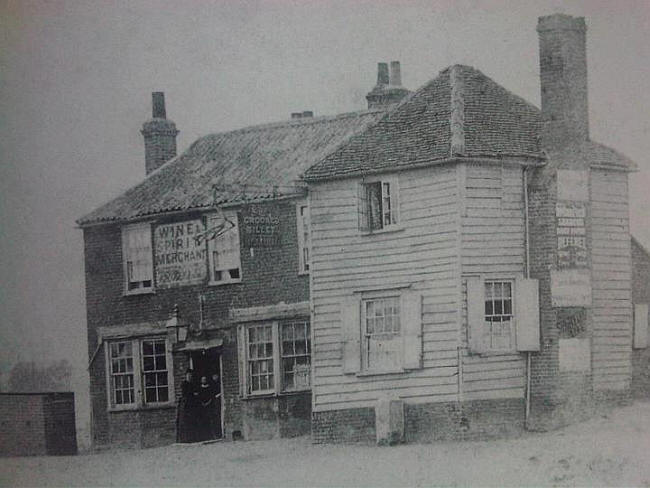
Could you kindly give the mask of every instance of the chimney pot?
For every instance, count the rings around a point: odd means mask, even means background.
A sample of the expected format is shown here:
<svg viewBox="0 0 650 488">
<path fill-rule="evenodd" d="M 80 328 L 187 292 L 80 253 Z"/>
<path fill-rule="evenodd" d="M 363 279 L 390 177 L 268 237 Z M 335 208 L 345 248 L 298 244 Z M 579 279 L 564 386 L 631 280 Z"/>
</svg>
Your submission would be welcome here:
<svg viewBox="0 0 650 488">
<path fill-rule="evenodd" d="M 389 83 L 389 77 L 388 64 L 386 63 L 380 63 L 382 62 L 378 63 L 377 85 L 388 85 Z"/>
<path fill-rule="evenodd" d="M 401 86 L 401 76 L 400 61 L 392 61 L 390 64 L 390 79 L 389 85 L 397 87 Z"/>
<path fill-rule="evenodd" d="M 164 92 L 152 92 L 152 114 L 153 118 L 159 118 L 166 119 L 166 112 L 165 105 Z"/>
</svg>

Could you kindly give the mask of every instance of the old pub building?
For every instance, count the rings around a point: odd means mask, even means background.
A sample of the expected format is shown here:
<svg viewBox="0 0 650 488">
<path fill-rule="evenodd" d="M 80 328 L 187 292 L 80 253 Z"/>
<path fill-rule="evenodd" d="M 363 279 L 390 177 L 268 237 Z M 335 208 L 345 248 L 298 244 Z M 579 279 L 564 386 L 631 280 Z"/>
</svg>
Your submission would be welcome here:
<svg viewBox="0 0 650 488">
<path fill-rule="evenodd" d="M 379 63 L 376 86 L 367 94 L 368 110 L 315 118 L 309 110 L 292 114 L 289 120 L 202 137 L 177 157 L 175 124 L 166 117 L 163 93 L 153 93 L 153 117 L 143 125 L 146 179 L 78 221 L 84 235 L 93 439 L 95 446 L 152 446 L 176 440 L 176 404 L 185 371 L 190 367 L 198 377 L 218 375 L 221 393 L 217 412 L 222 424 L 213 437 L 259 439 L 310 434 L 315 442 L 362 441 L 394 442 L 497 437 L 532 429 L 554 428 L 592 414 L 602 406 L 628 401 L 634 384 L 647 383 L 648 294 L 632 294 L 632 259 L 629 228 L 628 176 L 636 165 L 620 153 L 589 139 L 585 19 L 558 14 L 539 18 L 541 110 L 475 69 L 464 65 L 449 66 L 413 93 L 402 86 L 399 62 Z"/>
</svg>

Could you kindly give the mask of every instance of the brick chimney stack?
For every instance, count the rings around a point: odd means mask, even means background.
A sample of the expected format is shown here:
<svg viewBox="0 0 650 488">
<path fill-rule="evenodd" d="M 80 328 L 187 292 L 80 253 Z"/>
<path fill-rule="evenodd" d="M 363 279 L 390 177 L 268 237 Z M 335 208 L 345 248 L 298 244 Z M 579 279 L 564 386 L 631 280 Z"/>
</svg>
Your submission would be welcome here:
<svg viewBox="0 0 650 488">
<path fill-rule="evenodd" d="M 377 85 L 367 94 L 366 98 L 368 102 L 368 109 L 388 108 L 400 102 L 410 91 L 401 86 L 401 70 L 399 61 L 392 61 L 390 64 L 390 72 L 388 63 L 378 63 Z"/>
<path fill-rule="evenodd" d="M 571 142 L 583 141 L 589 139 L 588 118 L 587 71 L 586 50 L 586 27 L 584 18 L 560 14 L 539 17 L 537 28 L 539 38 L 542 118 L 542 143 L 546 148 L 561 147 Z"/>
<path fill-rule="evenodd" d="M 144 123 L 141 133 L 144 137 L 145 147 L 145 169 L 147 175 L 161 166 L 168 161 L 176 156 L 176 137 L 179 132 L 176 127 L 174 122 L 166 118 L 166 113 L 164 96 L 164 92 L 152 92 L 152 119 Z"/>
</svg>

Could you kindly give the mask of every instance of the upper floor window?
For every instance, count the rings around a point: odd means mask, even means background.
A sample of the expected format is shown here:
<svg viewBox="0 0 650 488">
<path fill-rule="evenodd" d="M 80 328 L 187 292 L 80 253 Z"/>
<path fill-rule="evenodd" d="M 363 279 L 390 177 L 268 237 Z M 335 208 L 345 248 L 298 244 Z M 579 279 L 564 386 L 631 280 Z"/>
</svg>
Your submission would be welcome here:
<svg viewBox="0 0 650 488">
<path fill-rule="evenodd" d="M 122 228 L 122 245 L 124 265 L 125 287 L 125 293 L 139 293 L 151 291 L 153 288 L 153 262 L 151 228 L 149 223 L 127 225 Z"/>
<path fill-rule="evenodd" d="M 399 209 L 398 186 L 396 178 L 389 178 L 376 181 L 360 184 L 359 189 L 359 226 L 361 230 L 370 232 L 384 229 L 388 229 L 398 224 L 399 220 Z"/>
<path fill-rule="evenodd" d="M 210 271 L 210 283 L 215 284 L 241 282 L 240 244 L 238 218 L 236 212 L 226 212 L 221 216 L 212 216 L 208 218 L 208 229 L 215 229 L 214 233 L 214 237 L 208 240 Z"/>
<path fill-rule="evenodd" d="M 109 391 L 109 407 L 114 408 L 133 408 L 141 406 L 166 404 L 173 400 L 173 393 L 172 377 L 170 369 L 170 350 L 164 338 L 144 338 L 113 341 L 107 343 L 107 367 Z"/>
<path fill-rule="evenodd" d="M 310 249 L 311 245 L 310 234 L 310 212 L 308 204 L 306 202 L 302 202 L 297 205 L 297 227 L 299 256 L 299 273 L 308 273 L 310 269 Z"/>
</svg>

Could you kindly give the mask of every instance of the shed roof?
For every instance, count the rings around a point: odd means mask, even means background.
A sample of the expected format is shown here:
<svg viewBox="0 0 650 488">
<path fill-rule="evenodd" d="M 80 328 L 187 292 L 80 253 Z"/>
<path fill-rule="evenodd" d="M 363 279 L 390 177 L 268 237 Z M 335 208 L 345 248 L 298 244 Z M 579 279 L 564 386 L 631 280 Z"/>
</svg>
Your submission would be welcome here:
<svg viewBox="0 0 650 488">
<path fill-rule="evenodd" d="M 303 193 L 297 182 L 305 170 L 332 152 L 344 141 L 354 134 L 363 130 L 382 115 L 383 111 L 374 110 L 342 114 L 335 116 L 304 118 L 250 127 L 229 132 L 208 135 L 197 140 L 182 154 L 171 160 L 149 175 L 145 179 L 116 198 L 76 221 L 81 226 L 102 222 L 130 220 L 167 212 L 209 208 L 217 204 L 257 201 Z"/>
</svg>

